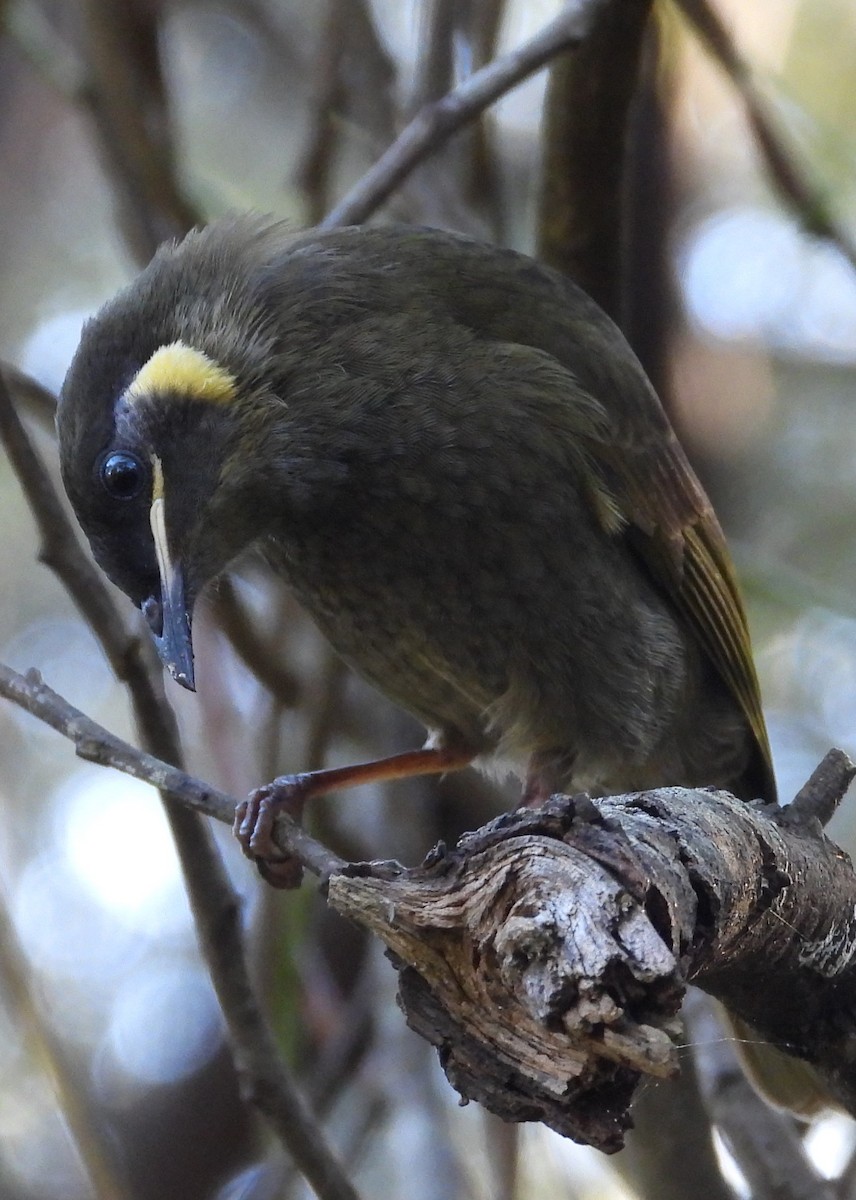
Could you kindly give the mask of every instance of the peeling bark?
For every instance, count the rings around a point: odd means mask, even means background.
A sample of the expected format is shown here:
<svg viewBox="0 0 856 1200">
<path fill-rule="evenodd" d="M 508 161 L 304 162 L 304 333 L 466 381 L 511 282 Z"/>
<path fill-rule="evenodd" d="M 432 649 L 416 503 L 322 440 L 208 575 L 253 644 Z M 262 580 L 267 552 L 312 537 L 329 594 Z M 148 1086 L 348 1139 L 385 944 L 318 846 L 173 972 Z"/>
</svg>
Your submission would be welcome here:
<svg viewBox="0 0 856 1200">
<path fill-rule="evenodd" d="M 414 871 L 392 865 L 353 865 L 329 878 L 329 903 L 381 937 L 400 976 L 400 1002 L 412 1027 L 436 1046 L 447 1075 L 464 1100 L 475 1099 L 507 1120 L 541 1120 L 562 1134 L 610 1152 L 621 1148 L 631 1099 L 641 1074 L 667 1077 L 677 1072 L 678 1011 L 690 979 L 755 1027 L 760 1037 L 810 1060 L 841 1105 L 856 1108 L 853 1029 L 856 1012 L 856 880 L 848 858 L 816 828 L 787 821 L 784 811 L 743 804 L 723 792 L 672 789 L 593 801 L 585 797 L 554 797 L 543 810 L 512 813 L 463 838 L 452 852 L 440 846 Z"/>
</svg>

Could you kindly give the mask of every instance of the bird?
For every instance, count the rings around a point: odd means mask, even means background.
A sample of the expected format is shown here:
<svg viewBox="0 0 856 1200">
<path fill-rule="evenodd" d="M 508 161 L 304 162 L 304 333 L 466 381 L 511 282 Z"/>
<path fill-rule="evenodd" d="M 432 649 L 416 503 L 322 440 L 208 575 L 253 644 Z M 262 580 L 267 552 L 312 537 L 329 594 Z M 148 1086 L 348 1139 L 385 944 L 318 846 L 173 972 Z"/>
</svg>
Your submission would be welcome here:
<svg viewBox="0 0 856 1200">
<path fill-rule="evenodd" d="M 309 796 L 364 782 L 475 767 L 520 778 L 521 802 L 535 806 L 556 791 L 604 795 L 671 785 L 723 787 L 739 798 L 776 804 L 775 777 L 741 592 L 721 527 L 646 374 L 618 327 L 574 281 L 523 254 L 447 231 L 399 225 L 296 231 L 274 218 L 251 214 L 223 217 L 158 250 L 147 267 L 86 324 L 59 396 L 57 420 L 61 478 L 97 563 L 145 616 L 164 664 L 179 685 L 195 688 L 191 621 L 198 596 L 250 547 L 262 552 L 348 665 L 427 727 L 426 745 L 378 761 L 282 777 L 256 790 L 238 809 L 235 832 L 271 882 L 294 886 L 294 864 L 272 845 L 271 826 L 280 807 L 299 817 Z M 811 1111 L 817 1086 L 799 1075 L 781 1088 L 757 1062 L 755 1075 L 778 1102 Z"/>
</svg>

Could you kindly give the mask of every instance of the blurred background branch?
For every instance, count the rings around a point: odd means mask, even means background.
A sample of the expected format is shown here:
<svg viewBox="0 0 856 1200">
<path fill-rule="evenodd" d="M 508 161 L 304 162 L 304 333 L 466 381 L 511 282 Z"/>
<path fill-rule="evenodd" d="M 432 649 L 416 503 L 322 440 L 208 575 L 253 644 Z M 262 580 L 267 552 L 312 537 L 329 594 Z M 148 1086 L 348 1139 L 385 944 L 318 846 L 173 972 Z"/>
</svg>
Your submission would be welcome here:
<svg viewBox="0 0 856 1200">
<path fill-rule="evenodd" d="M 207 827 L 162 787 L 161 795 L 183 873 L 202 951 L 229 1030 L 235 1063 L 245 1091 L 287 1148 L 321 1200 L 357 1200 L 357 1195 L 327 1144 L 324 1133 L 300 1093 L 279 1051 L 269 1022 L 261 1010 L 248 969 L 239 916 L 239 906 Z M 107 656 L 117 678 L 127 684 L 139 737 L 149 752 L 180 768 L 183 756 L 174 715 L 163 694 L 161 673 L 148 637 L 129 630 L 102 577 L 86 556 L 3 385 L 0 381 L 0 437 L 31 507 L 41 534 L 40 556 L 67 588 Z M 102 1195 L 106 1165 L 95 1154 L 95 1129 L 85 1141 L 77 1121 L 77 1145 Z M 13 944 L 7 940 L 10 957 Z"/>
</svg>

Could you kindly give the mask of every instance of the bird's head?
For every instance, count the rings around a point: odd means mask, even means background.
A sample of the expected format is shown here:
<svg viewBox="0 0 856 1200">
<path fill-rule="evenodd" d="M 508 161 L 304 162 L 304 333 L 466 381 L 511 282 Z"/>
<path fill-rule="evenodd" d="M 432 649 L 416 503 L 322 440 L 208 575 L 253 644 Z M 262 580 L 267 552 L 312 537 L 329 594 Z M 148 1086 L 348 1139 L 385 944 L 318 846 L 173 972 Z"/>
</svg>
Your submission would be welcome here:
<svg viewBox="0 0 856 1200">
<path fill-rule="evenodd" d="M 441 455 L 452 418 L 422 420 L 422 402 L 401 399 L 415 385 L 440 409 L 445 403 L 444 365 L 452 349 L 461 357 L 473 338 L 449 306 L 461 290 L 452 287 L 460 242 L 425 231 L 365 230 L 310 231 L 295 235 L 271 219 L 246 216 L 222 219 L 159 251 L 147 268 L 88 323 L 60 394 L 57 422 L 64 485 L 101 568 L 146 614 L 162 658 L 176 680 L 193 688 L 191 621 L 194 603 L 204 586 L 254 541 L 275 545 L 277 562 L 293 561 L 311 537 L 338 538 L 366 494 L 375 495 L 374 471 L 381 470 L 391 497 L 390 465 L 408 455 L 431 464 L 434 445 Z"/>
<path fill-rule="evenodd" d="M 62 475 L 69 497 L 101 568 L 141 609 L 153 631 L 160 656 L 178 683 L 194 688 L 191 622 L 194 603 L 204 585 L 254 540 L 265 535 L 271 496 L 261 485 L 264 432 L 258 416 L 262 404 L 274 403 L 264 369 L 272 354 L 265 313 L 252 291 L 253 251 L 261 232 L 249 227 L 244 241 L 201 233 L 160 252 L 143 274 L 87 324 L 61 393 L 57 417 Z"/>
</svg>

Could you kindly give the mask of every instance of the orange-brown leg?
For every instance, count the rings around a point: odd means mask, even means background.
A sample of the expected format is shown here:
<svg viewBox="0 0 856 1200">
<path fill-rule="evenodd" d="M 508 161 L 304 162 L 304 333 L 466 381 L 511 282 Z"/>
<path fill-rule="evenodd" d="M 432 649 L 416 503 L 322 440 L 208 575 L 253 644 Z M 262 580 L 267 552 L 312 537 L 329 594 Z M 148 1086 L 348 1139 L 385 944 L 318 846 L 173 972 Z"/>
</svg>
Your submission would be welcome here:
<svg viewBox="0 0 856 1200">
<path fill-rule="evenodd" d="M 272 885 L 285 888 L 298 886 L 302 875 L 299 864 L 292 858 L 283 856 L 272 840 L 273 824 L 278 813 L 285 812 L 297 821 L 301 821 L 306 802 L 312 797 L 365 784 L 458 770 L 472 762 L 475 752 L 460 746 L 445 746 L 411 751 L 370 762 L 279 777 L 253 792 L 236 809 L 234 831 L 246 855 L 255 860 L 264 878 Z"/>
<path fill-rule="evenodd" d="M 519 807 L 535 809 L 543 806 L 552 795 L 563 790 L 573 775 L 574 754 L 569 752 L 536 752 L 530 757 Z"/>
</svg>

